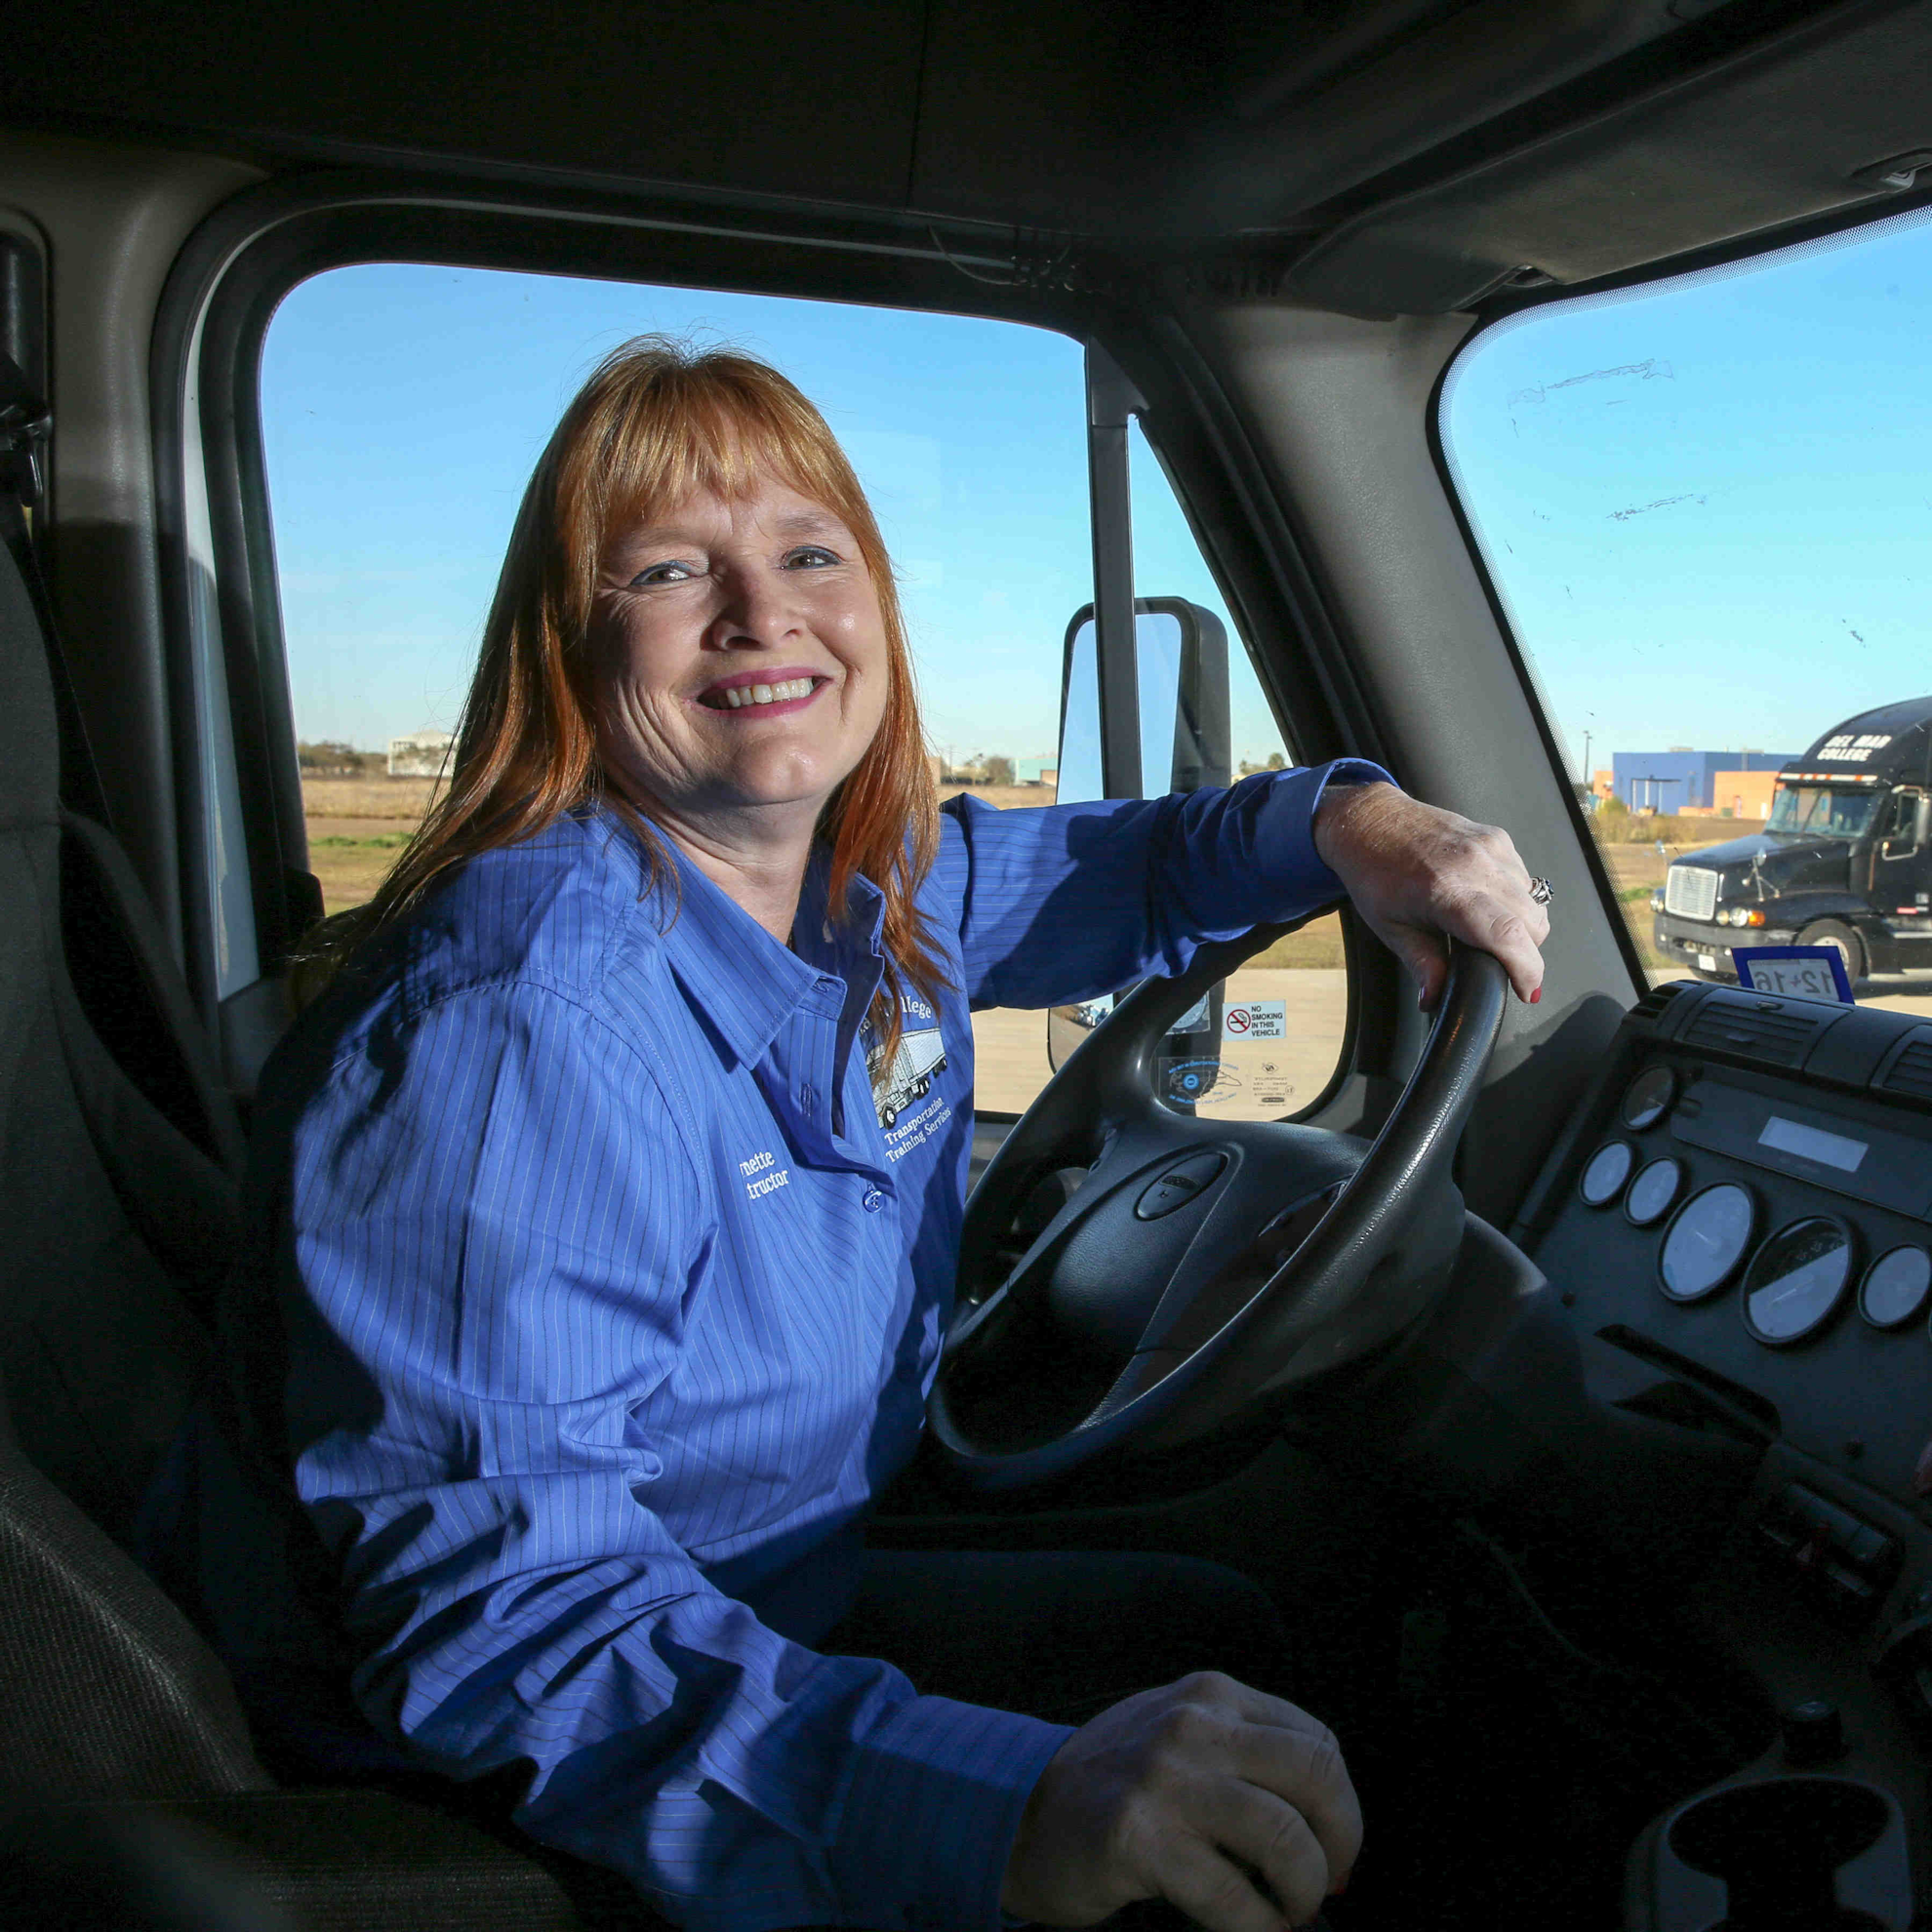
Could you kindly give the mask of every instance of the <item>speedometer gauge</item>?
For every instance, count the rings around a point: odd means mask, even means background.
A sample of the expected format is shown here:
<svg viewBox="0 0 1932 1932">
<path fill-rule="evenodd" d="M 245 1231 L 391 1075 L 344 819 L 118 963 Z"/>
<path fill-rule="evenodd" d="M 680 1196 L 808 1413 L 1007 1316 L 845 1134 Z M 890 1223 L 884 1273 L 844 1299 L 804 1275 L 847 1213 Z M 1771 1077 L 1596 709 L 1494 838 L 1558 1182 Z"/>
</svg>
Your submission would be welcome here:
<svg viewBox="0 0 1932 1932">
<path fill-rule="evenodd" d="M 1813 1216 L 1793 1223 L 1770 1236 L 1752 1259 L 1745 1279 L 1744 1319 L 1752 1336 L 1770 1346 L 1787 1346 L 1816 1332 L 1833 1314 L 1851 1279 L 1854 1256 L 1852 1232 L 1844 1225 L 1829 1217 Z"/>
<path fill-rule="evenodd" d="M 1720 1183 L 1693 1195 L 1674 1215 L 1665 1235 L 1659 1266 L 1664 1293 L 1682 1303 L 1700 1300 L 1723 1286 L 1749 1249 L 1755 1224 L 1755 1203 L 1750 1191 L 1738 1184 Z"/>
</svg>

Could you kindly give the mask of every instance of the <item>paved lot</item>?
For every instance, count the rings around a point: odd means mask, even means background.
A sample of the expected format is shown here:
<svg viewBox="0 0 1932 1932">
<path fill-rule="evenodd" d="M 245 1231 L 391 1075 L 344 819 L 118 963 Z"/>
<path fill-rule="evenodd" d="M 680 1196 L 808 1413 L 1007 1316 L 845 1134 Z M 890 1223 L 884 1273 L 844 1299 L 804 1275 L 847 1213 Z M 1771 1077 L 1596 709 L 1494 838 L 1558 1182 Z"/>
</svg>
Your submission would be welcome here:
<svg viewBox="0 0 1932 1932">
<path fill-rule="evenodd" d="M 1198 1111 L 1205 1117 L 1224 1119 L 1273 1119 L 1307 1106 L 1327 1082 L 1340 1054 L 1347 1015 L 1347 974 L 1341 968 L 1250 969 L 1235 974 L 1228 985 L 1228 1002 L 1282 1001 L 1285 1037 L 1279 1040 L 1225 1041 L 1221 1080 Z M 1048 1077 L 1045 1013 L 998 1009 L 974 1016 L 978 1067 L 977 1105 L 981 1110 L 1018 1113 L 1028 1104 Z"/>
</svg>

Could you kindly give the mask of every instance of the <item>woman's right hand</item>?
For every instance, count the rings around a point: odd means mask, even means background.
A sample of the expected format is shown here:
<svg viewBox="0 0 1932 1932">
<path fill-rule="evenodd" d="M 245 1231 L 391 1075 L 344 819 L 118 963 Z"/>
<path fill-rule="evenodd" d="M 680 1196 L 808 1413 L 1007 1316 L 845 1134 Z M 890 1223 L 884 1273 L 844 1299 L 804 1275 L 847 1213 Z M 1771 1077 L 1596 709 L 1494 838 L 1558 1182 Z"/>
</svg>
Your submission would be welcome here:
<svg viewBox="0 0 1932 1932">
<path fill-rule="evenodd" d="M 1048 1925 L 1090 1926 L 1135 1900 L 1163 1896 L 1210 1932 L 1275 1932 L 1313 1921 L 1325 1897 L 1342 1889 L 1362 1838 L 1359 1803 L 1333 1734 L 1305 1711 L 1212 1670 L 1122 1700 L 1076 1731 L 1048 1764 L 1029 1799 L 1006 1868 L 1000 1905 L 1018 1915 Z"/>
</svg>

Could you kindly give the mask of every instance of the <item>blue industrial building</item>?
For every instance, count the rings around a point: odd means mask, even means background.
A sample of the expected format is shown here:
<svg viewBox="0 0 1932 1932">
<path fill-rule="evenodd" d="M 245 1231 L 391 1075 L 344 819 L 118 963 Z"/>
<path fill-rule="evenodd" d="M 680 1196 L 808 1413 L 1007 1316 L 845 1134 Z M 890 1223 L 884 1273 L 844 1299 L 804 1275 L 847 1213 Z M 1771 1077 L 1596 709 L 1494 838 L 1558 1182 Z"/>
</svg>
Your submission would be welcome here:
<svg viewBox="0 0 1932 1932">
<path fill-rule="evenodd" d="M 1652 752 L 1618 752 L 1613 754 L 1613 791 L 1631 810 L 1651 809 L 1671 814 L 1687 806 L 1708 808 L 1713 804 L 1713 777 L 1721 771 L 1776 771 L 1801 754 L 1753 751 L 1674 750 Z"/>
</svg>

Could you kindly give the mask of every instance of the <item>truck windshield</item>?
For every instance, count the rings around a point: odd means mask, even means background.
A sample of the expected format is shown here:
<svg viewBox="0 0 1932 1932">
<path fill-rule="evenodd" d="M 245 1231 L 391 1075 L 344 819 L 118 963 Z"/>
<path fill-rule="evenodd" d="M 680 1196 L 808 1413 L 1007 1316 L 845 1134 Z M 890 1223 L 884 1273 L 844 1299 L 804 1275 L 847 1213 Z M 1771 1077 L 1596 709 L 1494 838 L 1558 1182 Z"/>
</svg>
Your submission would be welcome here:
<svg viewBox="0 0 1932 1932">
<path fill-rule="evenodd" d="M 1766 831 L 1854 840 L 1864 837 L 1871 828 L 1882 795 L 1875 790 L 1853 791 L 1821 786 L 1780 786 L 1774 796 Z"/>
</svg>

